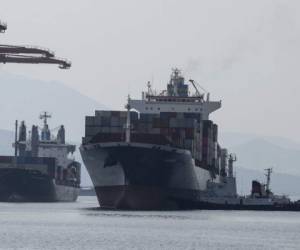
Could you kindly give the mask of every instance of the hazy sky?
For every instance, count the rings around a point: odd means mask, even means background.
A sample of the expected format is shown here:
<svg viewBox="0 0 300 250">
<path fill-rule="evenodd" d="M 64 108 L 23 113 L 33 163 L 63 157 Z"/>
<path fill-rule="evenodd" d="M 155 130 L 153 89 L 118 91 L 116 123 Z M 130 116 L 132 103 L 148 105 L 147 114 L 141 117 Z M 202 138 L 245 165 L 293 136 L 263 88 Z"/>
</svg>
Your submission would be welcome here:
<svg viewBox="0 0 300 250">
<path fill-rule="evenodd" d="M 183 70 L 186 77 L 195 79 L 211 92 L 212 98 L 223 100 L 223 110 L 216 112 L 212 118 L 220 125 L 221 130 L 283 136 L 300 141 L 300 118 L 298 108 L 300 104 L 300 86 L 299 82 L 300 64 L 300 0 L 246 0 L 193 1 L 159 0 L 145 1 L 141 0 L 113 1 L 90 0 L 80 1 L 45 0 L 7 1 L 0 0 L 0 19 L 8 23 L 7 34 L 1 34 L 0 43 L 29 44 L 43 46 L 55 51 L 57 56 L 69 58 L 74 63 L 70 70 L 64 71 L 52 66 L 1 65 L 0 69 L 44 80 L 58 80 L 114 109 L 123 108 L 128 92 L 134 97 L 140 97 L 140 93 L 146 86 L 147 80 L 153 80 L 155 88 L 161 89 L 165 87 L 172 67 L 178 67 Z"/>
</svg>

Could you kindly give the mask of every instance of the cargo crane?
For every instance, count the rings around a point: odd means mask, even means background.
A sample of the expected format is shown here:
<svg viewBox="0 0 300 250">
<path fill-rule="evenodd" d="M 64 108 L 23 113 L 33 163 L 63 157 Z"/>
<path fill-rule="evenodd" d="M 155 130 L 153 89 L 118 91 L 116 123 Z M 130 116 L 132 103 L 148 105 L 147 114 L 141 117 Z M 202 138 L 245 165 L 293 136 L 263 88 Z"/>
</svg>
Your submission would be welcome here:
<svg viewBox="0 0 300 250">
<path fill-rule="evenodd" d="M 198 83 L 192 79 L 189 80 L 189 81 L 193 86 L 195 90 L 196 93 L 195 93 L 198 98 L 199 96 L 202 100 L 204 99 L 204 95 L 207 94 L 207 98 L 209 101 L 209 92 L 206 90 Z M 200 88 L 204 93 L 205 94 L 201 94 L 198 88 Z"/>
<path fill-rule="evenodd" d="M 71 66 L 71 62 L 67 61 L 68 60 L 56 58 L 54 53 L 47 49 L 36 47 L 22 46 L 4 45 L 0 45 L 0 63 L 12 63 L 35 64 L 56 64 L 62 69 L 69 69 Z M 6 31 L 7 25 L 1 22 L 0 23 L 0 32 Z"/>
</svg>

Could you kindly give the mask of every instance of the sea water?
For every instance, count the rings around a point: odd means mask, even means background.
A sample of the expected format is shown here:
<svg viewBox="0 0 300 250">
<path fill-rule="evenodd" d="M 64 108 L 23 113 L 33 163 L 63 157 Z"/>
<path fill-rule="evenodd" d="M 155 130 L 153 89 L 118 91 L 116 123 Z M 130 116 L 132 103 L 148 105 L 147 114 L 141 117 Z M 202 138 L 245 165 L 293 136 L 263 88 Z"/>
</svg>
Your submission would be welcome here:
<svg viewBox="0 0 300 250">
<path fill-rule="evenodd" d="M 250 211 L 203 211 L 199 210 L 183 211 L 121 211 L 99 210 L 97 201 L 95 197 L 80 197 L 76 203 L 0 203 L 0 249 L 36 249 L 40 250 L 57 249 L 158 249 L 237 249 L 241 250 L 256 249 L 300 249 L 300 212 L 272 212 Z"/>
</svg>

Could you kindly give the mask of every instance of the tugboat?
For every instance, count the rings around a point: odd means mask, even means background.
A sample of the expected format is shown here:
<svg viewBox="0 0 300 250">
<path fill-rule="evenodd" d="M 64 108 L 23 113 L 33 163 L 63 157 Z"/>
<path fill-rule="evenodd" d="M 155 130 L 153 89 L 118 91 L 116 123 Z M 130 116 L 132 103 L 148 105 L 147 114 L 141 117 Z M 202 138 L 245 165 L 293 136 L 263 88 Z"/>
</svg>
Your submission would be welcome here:
<svg viewBox="0 0 300 250">
<path fill-rule="evenodd" d="M 39 130 L 40 127 L 33 125 L 27 136 L 25 121 L 21 122 L 18 136 L 18 123 L 16 120 L 15 141 L 13 145 L 15 149 L 15 156 L 0 156 L 0 201 L 5 202 L 13 201 L 14 202 L 20 201 L 25 202 L 45 202 L 68 201 L 76 201 L 80 190 L 80 172 L 81 166 L 79 162 L 75 161 L 73 157 L 68 157 L 75 152 L 76 146 L 65 143 L 65 129 L 62 124 L 59 128 L 56 137 L 52 136 L 47 121 L 52 116 L 45 112 L 39 116 L 43 121 L 43 127 Z"/>
<path fill-rule="evenodd" d="M 236 180 L 233 174 L 233 167 L 232 163 L 236 160 L 235 156 L 229 155 L 228 175 L 222 180 L 222 184 L 218 186 L 214 185 L 210 185 L 206 192 L 202 194 L 200 207 L 203 209 L 210 209 L 215 210 L 219 209 L 224 210 L 254 210 L 277 211 L 300 211 L 300 205 L 299 201 L 295 202 L 291 201 L 289 197 L 285 195 L 276 195 L 271 191 L 270 187 L 272 168 L 265 169 L 267 179 L 265 184 L 255 180 L 252 181 L 252 185 L 251 194 L 246 196 L 241 196 L 237 194 L 236 189 Z"/>
</svg>

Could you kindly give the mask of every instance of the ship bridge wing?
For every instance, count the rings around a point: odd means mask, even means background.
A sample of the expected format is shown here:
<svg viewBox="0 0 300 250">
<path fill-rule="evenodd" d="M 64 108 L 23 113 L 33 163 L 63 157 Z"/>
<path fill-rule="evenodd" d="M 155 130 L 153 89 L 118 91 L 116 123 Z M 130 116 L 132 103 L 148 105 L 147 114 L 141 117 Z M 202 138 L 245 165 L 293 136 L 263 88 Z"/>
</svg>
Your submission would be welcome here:
<svg viewBox="0 0 300 250">
<path fill-rule="evenodd" d="M 149 101 L 145 99 L 141 100 L 131 99 L 130 104 L 131 109 L 134 109 L 141 113 L 150 114 L 158 114 L 162 112 L 167 112 L 190 113 L 198 113 L 202 114 L 204 120 L 209 118 L 209 114 L 221 108 L 221 101 L 211 101 L 197 102 L 165 101 Z"/>
<path fill-rule="evenodd" d="M 209 118 L 209 114 L 210 114 L 217 110 L 221 108 L 221 101 L 208 101 L 203 103 L 203 117 L 204 119 L 208 119 Z"/>
</svg>

